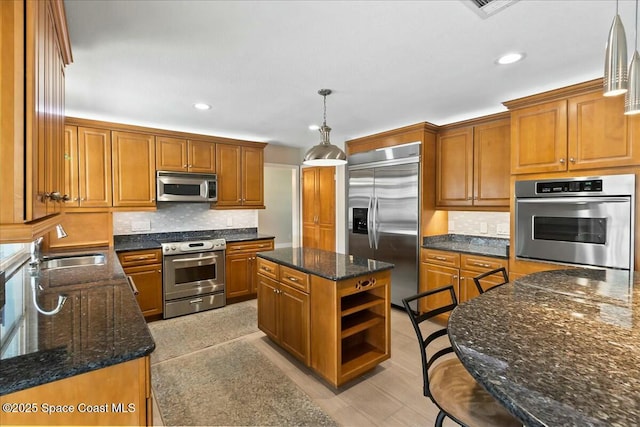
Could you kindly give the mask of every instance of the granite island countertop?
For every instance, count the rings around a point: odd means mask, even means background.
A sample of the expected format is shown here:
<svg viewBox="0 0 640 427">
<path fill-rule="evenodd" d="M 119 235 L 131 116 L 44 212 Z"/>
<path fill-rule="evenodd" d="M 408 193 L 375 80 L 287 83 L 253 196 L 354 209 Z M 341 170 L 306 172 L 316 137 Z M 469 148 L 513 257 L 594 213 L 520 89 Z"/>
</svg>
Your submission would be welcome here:
<svg viewBox="0 0 640 427">
<path fill-rule="evenodd" d="M 325 278 L 329 280 L 336 281 L 347 279 L 375 272 L 391 269 L 395 266 L 389 263 L 360 257 L 352 255 L 341 254 L 333 252 L 310 248 L 299 247 L 297 248 L 283 248 L 265 252 L 258 252 L 257 256 L 304 272 Z"/>
<path fill-rule="evenodd" d="M 631 426 L 640 424 L 640 303 L 640 274 L 621 270 L 572 269 L 541 272 L 522 277 L 509 284 L 494 289 L 457 307 L 450 316 L 449 335 L 456 353 L 467 369 L 489 392 L 527 426 Z"/>
<path fill-rule="evenodd" d="M 0 396 L 87 372 L 146 356 L 155 349 L 155 344 L 143 316 L 114 251 L 109 248 L 92 248 L 63 254 L 83 253 L 104 254 L 105 263 L 98 265 L 42 270 L 31 270 L 27 264 L 28 256 L 8 272 L 3 310 L 3 322 L 0 331 Z M 56 313 L 61 296 L 67 298 Z"/>
<path fill-rule="evenodd" d="M 181 241 L 190 240 L 205 239 L 224 238 L 227 243 L 273 239 L 275 236 L 258 233 L 256 228 L 248 228 L 246 229 L 202 230 L 196 231 L 168 232 L 121 235 L 114 235 L 114 247 L 117 252 L 137 250 L 154 249 L 161 249 L 161 242 Z"/>
<path fill-rule="evenodd" d="M 427 236 L 423 238 L 422 248 L 459 252 L 473 255 L 477 255 L 507 259 L 509 258 L 509 239 L 490 237 L 450 234 L 444 234 L 446 235 Z"/>
</svg>

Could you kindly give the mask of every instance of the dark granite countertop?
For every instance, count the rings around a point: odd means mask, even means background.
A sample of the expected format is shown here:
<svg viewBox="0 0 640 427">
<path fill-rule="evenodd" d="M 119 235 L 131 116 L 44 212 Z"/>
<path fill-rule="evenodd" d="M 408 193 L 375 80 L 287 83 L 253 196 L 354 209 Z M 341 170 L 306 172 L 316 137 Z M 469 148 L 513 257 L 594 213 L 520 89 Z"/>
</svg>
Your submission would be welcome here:
<svg viewBox="0 0 640 427">
<path fill-rule="evenodd" d="M 467 369 L 484 387 L 527 426 L 640 426 L 640 309 L 640 274 L 619 270 L 572 269 L 540 272 L 517 279 L 512 283 L 494 289 L 457 307 L 449 319 L 449 335 L 456 352 Z"/>
<path fill-rule="evenodd" d="M 451 234 L 423 237 L 423 241 L 422 248 L 460 252 L 475 255 L 479 255 L 507 259 L 509 258 L 509 239 Z"/>
<path fill-rule="evenodd" d="M 389 263 L 360 257 L 352 255 L 348 255 L 316 249 L 300 247 L 301 248 L 283 248 L 265 252 L 258 252 L 257 256 L 301 271 L 335 281 L 356 277 L 370 273 L 391 269 L 395 266 Z"/>
<path fill-rule="evenodd" d="M 257 232 L 257 228 L 245 228 L 241 229 L 205 230 L 195 231 L 154 233 L 123 235 L 114 235 L 114 247 L 117 252 L 137 250 L 153 249 L 157 249 L 161 248 L 161 242 L 172 241 L 180 241 L 207 238 L 224 238 L 228 243 L 237 242 L 259 240 L 273 239 L 275 236 L 261 234 Z"/>
<path fill-rule="evenodd" d="M 155 344 L 114 251 L 108 248 L 94 248 L 80 251 L 84 253 L 99 253 L 105 256 L 105 264 L 99 265 L 31 271 L 26 260 L 11 271 L 6 285 L 2 327 L 0 331 L 0 395 L 3 395 L 149 355 L 155 348 Z M 60 295 L 67 298 L 55 314 L 49 313 L 57 308 Z"/>
</svg>

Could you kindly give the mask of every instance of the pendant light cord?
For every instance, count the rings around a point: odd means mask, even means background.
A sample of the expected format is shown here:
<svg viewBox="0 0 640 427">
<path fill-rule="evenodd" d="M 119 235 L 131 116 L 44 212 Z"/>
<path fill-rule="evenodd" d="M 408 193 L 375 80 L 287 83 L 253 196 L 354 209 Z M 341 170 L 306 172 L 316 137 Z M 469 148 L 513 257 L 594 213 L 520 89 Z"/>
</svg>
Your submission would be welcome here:
<svg viewBox="0 0 640 427">
<path fill-rule="evenodd" d="M 326 126 L 326 95 L 323 95 L 324 110 L 323 119 L 323 126 Z M 637 29 L 637 24 L 636 27 Z"/>
<path fill-rule="evenodd" d="M 636 0 L 635 17 L 635 49 L 633 50 L 637 51 L 638 30 L 638 0 Z"/>
</svg>

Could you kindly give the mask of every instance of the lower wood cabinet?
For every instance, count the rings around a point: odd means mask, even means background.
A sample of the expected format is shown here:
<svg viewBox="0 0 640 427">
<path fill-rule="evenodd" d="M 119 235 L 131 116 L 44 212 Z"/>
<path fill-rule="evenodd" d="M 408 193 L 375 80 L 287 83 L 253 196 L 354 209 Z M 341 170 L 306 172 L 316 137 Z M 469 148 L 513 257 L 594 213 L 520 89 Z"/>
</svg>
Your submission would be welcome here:
<svg viewBox="0 0 640 427">
<path fill-rule="evenodd" d="M 479 295 L 472 278 L 482 273 L 501 267 L 508 268 L 508 260 L 504 259 L 446 251 L 421 248 L 420 277 L 420 292 L 429 290 L 448 285 L 453 285 L 455 293 L 459 303 L 467 301 Z M 429 310 L 442 305 L 448 298 L 444 295 L 433 297 L 428 297 L 419 310 Z M 480 282 L 484 283 L 499 283 L 500 277 L 489 276 Z"/>
<path fill-rule="evenodd" d="M 225 288 L 227 303 L 231 303 L 255 297 L 257 292 L 256 277 L 256 270 L 257 266 L 256 257 L 256 253 L 260 251 L 268 251 L 274 249 L 274 239 L 263 240 L 227 243 L 226 253 L 225 278 Z"/>
<path fill-rule="evenodd" d="M 135 287 L 134 292 L 137 291 L 136 298 L 142 312 L 145 318 L 154 317 L 158 317 L 163 314 L 162 281 L 162 255 L 160 249 L 153 249 L 149 250 L 130 251 L 118 253 L 118 257 L 126 275 L 130 277 Z"/>
<path fill-rule="evenodd" d="M 2 425 L 153 425 L 149 356 L 140 358 L 5 395 L 0 397 L 3 409 L 17 403 L 20 408 L 34 408 L 36 411 L 1 411 L 0 420 Z M 58 412 L 51 412 L 51 409 L 58 409 Z"/>
<path fill-rule="evenodd" d="M 304 278 L 299 283 L 306 283 L 306 292 L 286 284 L 286 276 L 282 276 L 280 281 L 274 279 L 258 273 L 257 277 L 258 299 L 258 326 L 268 336 L 295 357 L 307 365 L 310 363 L 310 315 L 308 285 L 308 275 L 304 274 Z M 269 265 L 269 261 L 259 259 L 258 263 L 262 266 Z M 271 262 L 273 270 L 277 271 L 277 266 Z"/>
</svg>

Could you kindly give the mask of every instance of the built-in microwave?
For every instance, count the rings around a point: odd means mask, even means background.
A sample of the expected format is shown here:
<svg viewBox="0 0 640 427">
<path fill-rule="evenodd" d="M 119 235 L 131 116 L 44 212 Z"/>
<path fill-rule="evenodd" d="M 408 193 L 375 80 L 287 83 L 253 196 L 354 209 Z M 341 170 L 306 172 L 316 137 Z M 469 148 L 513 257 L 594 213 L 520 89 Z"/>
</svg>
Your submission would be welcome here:
<svg viewBox="0 0 640 427">
<path fill-rule="evenodd" d="M 624 269 L 633 269 L 634 255 L 635 174 L 598 176 L 557 179 L 515 181 L 515 257 L 591 266 Z"/>
<path fill-rule="evenodd" d="M 211 203 L 217 201 L 217 178 L 216 174 L 187 173 L 168 171 L 156 171 L 157 183 L 157 202 L 204 202 Z"/>
</svg>

